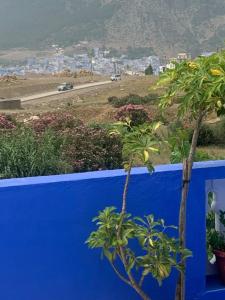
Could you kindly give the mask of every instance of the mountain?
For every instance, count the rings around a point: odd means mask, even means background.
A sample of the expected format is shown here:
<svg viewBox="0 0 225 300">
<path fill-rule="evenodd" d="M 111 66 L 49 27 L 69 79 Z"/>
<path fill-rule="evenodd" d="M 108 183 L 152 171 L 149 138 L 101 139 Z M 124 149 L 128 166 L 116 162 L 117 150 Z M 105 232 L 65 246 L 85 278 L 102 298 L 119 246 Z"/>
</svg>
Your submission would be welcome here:
<svg viewBox="0 0 225 300">
<path fill-rule="evenodd" d="M 6 49 L 20 47 L 30 48 L 45 47 L 55 42 L 65 46 L 69 46 L 81 40 L 95 41 L 97 43 L 117 49 L 124 49 L 128 47 L 137 48 L 152 48 L 155 53 L 162 55 L 173 55 L 178 52 L 186 51 L 196 54 L 204 50 L 214 50 L 218 47 L 223 46 L 225 38 L 225 0 L 219 0 L 18 0 L 0 0 L 0 49 Z"/>
</svg>

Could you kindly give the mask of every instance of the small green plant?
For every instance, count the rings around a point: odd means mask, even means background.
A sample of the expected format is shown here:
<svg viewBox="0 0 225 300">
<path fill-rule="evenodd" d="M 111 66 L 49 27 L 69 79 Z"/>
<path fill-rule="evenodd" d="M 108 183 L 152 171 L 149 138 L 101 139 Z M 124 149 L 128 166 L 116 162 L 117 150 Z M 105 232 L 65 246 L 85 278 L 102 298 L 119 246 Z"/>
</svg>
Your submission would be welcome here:
<svg viewBox="0 0 225 300">
<path fill-rule="evenodd" d="M 121 211 L 117 211 L 115 207 L 108 207 L 101 211 L 97 217 L 93 219 L 97 226 L 97 230 L 91 233 L 87 241 L 89 248 L 101 248 L 103 254 L 108 260 L 113 269 L 120 279 L 131 287 L 137 292 L 141 299 L 148 300 L 152 299 L 143 291 L 143 283 L 149 274 L 161 284 L 163 280 L 169 276 L 173 268 L 181 272 L 183 271 L 180 261 L 181 256 L 186 258 L 191 255 L 189 250 L 181 248 L 178 239 L 167 236 L 167 229 L 177 230 L 175 226 L 166 226 L 164 220 L 155 220 L 153 215 L 149 215 L 143 218 L 133 216 L 127 212 L 127 195 L 131 172 L 134 160 L 137 159 L 147 166 L 151 174 L 154 170 L 151 160 L 151 153 L 158 153 L 159 140 L 157 132 L 160 124 L 147 124 L 133 128 L 128 120 L 126 123 L 117 123 L 111 132 L 114 135 L 120 135 L 123 143 L 123 156 L 125 160 L 124 166 L 127 174 L 124 186 Z M 132 247 L 134 240 L 139 245 L 138 249 Z"/>
<path fill-rule="evenodd" d="M 179 127 L 174 130 L 172 130 L 170 134 L 168 139 L 168 143 L 170 150 L 170 161 L 172 164 L 176 163 L 180 163 L 182 162 L 184 157 L 187 157 L 191 147 L 191 143 L 189 140 L 189 130 L 183 129 L 185 128 L 179 128 Z M 195 162 L 201 161 L 205 161 L 219 159 L 215 157 L 210 155 L 206 152 L 202 150 L 197 149 L 195 152 L 194 159 Z"/>
<path fill-rule="evenodd" d="M 206 230 L 207 238 L 207 249 L 208 257 L 209 261 L 213 261 L 214 253 L 215 250 L 217 250 L 225 252 L 225 233 L 220 231 L 216 230 L 215 225 L 215 213 L 209 204 L 210 209 L 207 215 L 206 222 L 206 226 L 207 232 Z M 221 225 L 225 226 L 225 211 L 220 210 L 219 213 L 219 221 Z"/>
</svg>

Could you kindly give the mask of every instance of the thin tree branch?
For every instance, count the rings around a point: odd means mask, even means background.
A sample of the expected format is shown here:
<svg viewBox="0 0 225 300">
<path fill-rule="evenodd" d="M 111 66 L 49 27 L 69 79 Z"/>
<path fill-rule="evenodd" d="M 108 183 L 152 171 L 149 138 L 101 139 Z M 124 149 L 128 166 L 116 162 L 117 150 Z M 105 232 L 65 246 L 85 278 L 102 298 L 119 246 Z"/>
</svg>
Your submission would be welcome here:
<svg viewBox="0 0 225 300">
<path fill-rule="evenodd" d="M 125 183 L 124 188 L 122 202 L 121 217 L 118 227 L 117 237 L 119 241 L 120 240 L 121 230 L 124 219 L 125 213 L 126 213 L 127 199 L 128 188 L 131 174 L 132 166 L 132 159 L 130 159 L 129 164 L 128 172 L 127 174 Z"/>
<path fill-rule="evenodd" d="M 130 270 L 128 273 L 128 264 L 126 256 L 126 254 L 123 247 L 121 246 L 119 246 L 118 252 L 126 272 L 129 279 L 130 284 L 133 288 L 139 295 L 143 300 L 151 300 L 145 293 L 136 281 L 133 276 Z M 130 158 L 129 163 L 128 172 L 127 174 L 125 183 L 124 188 L 122 201 L 121 218 L 118 228 L 117 239 L 120 240 L 121 240 L 121 230 L 124 219 L 125 213 L 126 215 L 127 198 L 128 188 L 131 174 L 132 166 L 132 158 Z"/>
<path fill-rule="evenodd" d="M 127 272 L 128 266 L 127 259 L 126 261 L 126 256 L 124 252 L 124 249 L 121 245 L 119 248 L 122 261 L 126 271 L 131 284 L 131 285 L 133 288 L 139 295 L 143 300 L 150 300 L 152 299 L 145 294 L 145 293 L 136 281 L 133 276 L 131 272 Z"/>
<path fill-rule="evenodd" d="M 114 262 L 109 261 L 111 266 L 117 275 L 122 281 L 131 286 L 132 286 L 130 281 L 125 278 L 117 269 L 113 263 Z"/>
<path fill-rule="evenodd" d="M 142 275 L 139 282 L 139 286 L 142 287 L 144 281 L 146 276 L 143 274 Z"/>
<path fill-rule="evenodd" d="M 127 172 L 126 180 L 123 193 L 122 204 L 122 208 L 121 213 L 124 215 L 126 213 L 127 201 L 127 197 L 128 189 L 130 178 L 132 166 L 132 160 L 130 160 L 129 163 L 128 174 Z"/>
</svg>

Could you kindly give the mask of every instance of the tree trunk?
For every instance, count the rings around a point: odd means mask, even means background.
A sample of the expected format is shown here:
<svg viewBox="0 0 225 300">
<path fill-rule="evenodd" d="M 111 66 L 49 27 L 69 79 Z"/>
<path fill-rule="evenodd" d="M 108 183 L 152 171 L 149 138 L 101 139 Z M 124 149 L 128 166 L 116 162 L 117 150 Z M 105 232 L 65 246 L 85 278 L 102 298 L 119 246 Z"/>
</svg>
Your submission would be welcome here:
<svg viewBox="0 0 225 300">
<path fill-rule="evenodd" d="M 122 202 L 121 215 L 121 219 L 119 224 L 118 229 L 117 235 L 118 239 L 121 239 L 120 234 L 121 236 L 121 229 L 124 219 L 125 213 L 126 215 L 127 201 L 127 196 L 130 179 L 131 175 L 132 165 L 132 160 L 129 161 L 129 166 L 128 170 L 124 187 Z M 143 300 L 151 300 L 151 298 L 147 296 L 135 279 L 131 273 L 130 271 L 129 273 L 127 273 L 130 283 L 130 284 L 132 287 L 138 294 Z M 127 262 L 126 255 L 122 246 L 119 249 L 122 262 L 125 268 L 125 271 L 128 267 L 128 263 Z"/>
<path fill-rule="evenodd" d="M 131 173 L 132 165 L 132 161 L 130 161 L 129 164 L 128 172 L 127 174 L 125 183 L 124 188 L 122 202 L 122 206 L 121 213 L 123 216 L 126 212 L 127 202 L 127 197 L 128 189 Z"/>
<path fill-rule="evenodd" d="M 196 153 L 197 143 L 202 122 L 204 116 L 204 112 L 200 112 L 195 125 L 191 146 L 188 158 L 184 159 L 183 164 L 182 187 L 182 191 L 180 208 L 179 217 L 179 233 L 180 245 L 182 248 L 186 248 L 186 213 L 187 201 L 190 183 L 193 164 L 195 153 Z M 184 269 L 184 273 L 181 273 L 179 276 L 176 289 L 176 295 L 175 300 L 185 300 L 185 278 L 186 264 L 185 260 L 181 257 L 181 263 Z"/>
</svg>

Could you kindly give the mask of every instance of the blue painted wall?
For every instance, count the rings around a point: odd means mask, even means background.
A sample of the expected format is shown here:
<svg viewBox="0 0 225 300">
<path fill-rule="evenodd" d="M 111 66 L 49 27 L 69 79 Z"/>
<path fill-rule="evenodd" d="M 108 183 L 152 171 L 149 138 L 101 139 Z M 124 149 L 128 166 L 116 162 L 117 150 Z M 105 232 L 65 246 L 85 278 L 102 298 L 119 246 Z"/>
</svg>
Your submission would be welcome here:
<svg viewBox="0 0 225 300">
<path fill-rule="evenodd" d="M 133 300 L 140 299 L 133 291 L 118 279 L 109 266 L 106 260 L 101 260 L 99 250 L 89 250 L 84 243 L 90 233 L 94 228 L 91 220 L 98 212 L 106 206 L 119 206 L 125 178 L 124 172 L 119 170 L 70 175 L 43 177 L 0 181 L 0 300 L 122 300 L 126 299 Z M 187 300 L 198 300 L 225 299 L 225 289 L 216 282 L 205 285 L 206 266 L 205 239 L 205 180 L 225 178 L 225 162 L 208 162 L 196 164 L 194 169 L 188 206 L 188 246 L 194 253 L 193 258 L 188 260 L 187 275 Z M 167 224 L 177 224 L 181 186 L 181 165 L 159 166 L 153 175 L 149 175 L 144 168 L 134 169 L 129 192 L 128 210 L 135 215 L 143 215 L 153 213 L 157 217 L 164 218 Z M 145 290 L 152 294 L 152 300 L 174 300 L 175 274 L 165 281 L 161 289 L 156 282 L 150 279 L 146 281 Z"/>
</svg>

